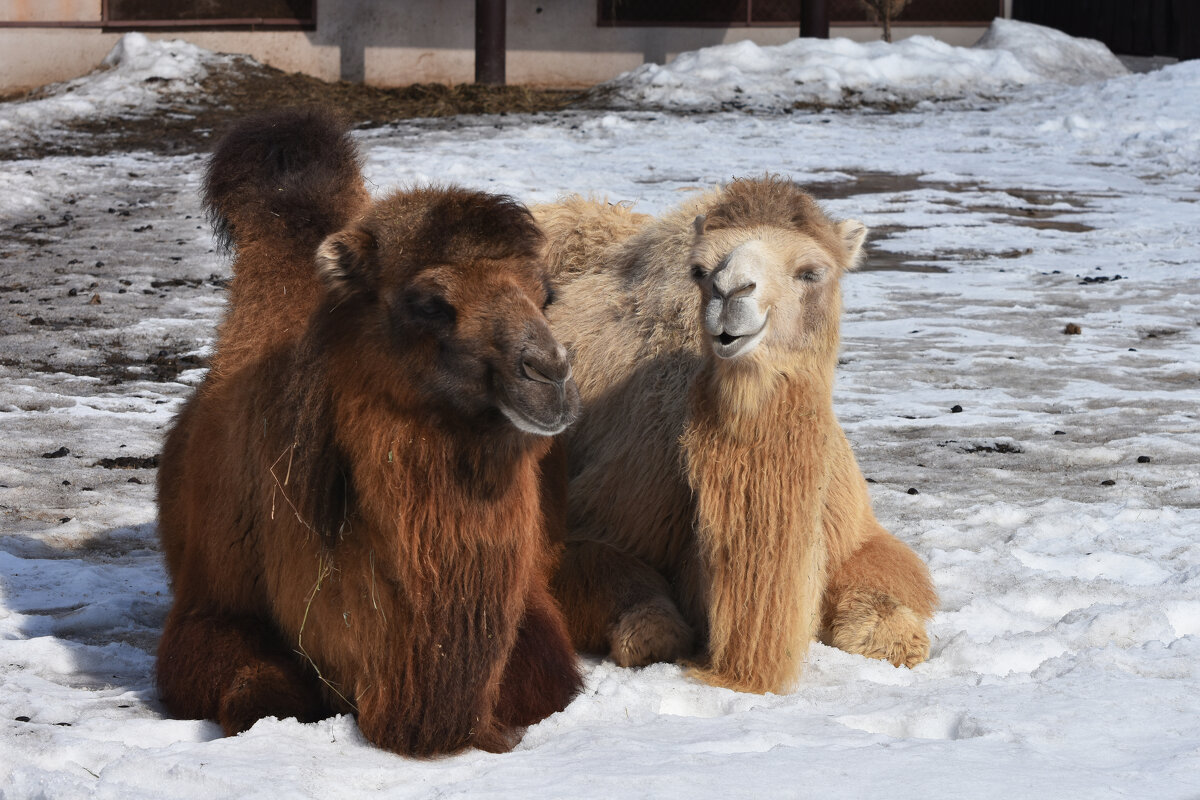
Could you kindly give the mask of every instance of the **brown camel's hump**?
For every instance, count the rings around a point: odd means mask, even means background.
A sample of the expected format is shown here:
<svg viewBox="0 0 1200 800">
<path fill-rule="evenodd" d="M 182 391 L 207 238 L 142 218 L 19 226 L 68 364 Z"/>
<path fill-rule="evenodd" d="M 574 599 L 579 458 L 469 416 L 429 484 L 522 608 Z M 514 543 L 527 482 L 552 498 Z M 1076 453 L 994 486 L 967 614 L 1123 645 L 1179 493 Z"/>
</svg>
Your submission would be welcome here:
<svg viewBox="0 0 1200 800">
<path fill-rule="evenodd" d="M 289 109 L 256 115 L 239 123 L 222 138 L 210 161 L 204 183 L 204 204 L 219 238 L 226 247 L 240 247 L 250 241 L 267 239 L 267 244 L 313 252 L 324 237 L 344 227 L 369 201 L 361 173 L 359 155 L 345 124 L 330 111 L 319 109 Z"/>
<path fill-rule="evenodd" d="M 320 299 L 321 289 L 315 266 L 315 250 L 326 236 L 349 225 L 370 202 L 361 176 L 357 151 L 344 124 L 330 112 L 319 110 L 282 110 L 262 114 L 237 124 L 220 142 L 209 163 L 204 182 L 204 203 L 218 238 L 235 251 L 229 309 L 219 331 L 219 344 L 212 365 L 217 375 L 227 374 L 296 338 Z"/>
</svg>

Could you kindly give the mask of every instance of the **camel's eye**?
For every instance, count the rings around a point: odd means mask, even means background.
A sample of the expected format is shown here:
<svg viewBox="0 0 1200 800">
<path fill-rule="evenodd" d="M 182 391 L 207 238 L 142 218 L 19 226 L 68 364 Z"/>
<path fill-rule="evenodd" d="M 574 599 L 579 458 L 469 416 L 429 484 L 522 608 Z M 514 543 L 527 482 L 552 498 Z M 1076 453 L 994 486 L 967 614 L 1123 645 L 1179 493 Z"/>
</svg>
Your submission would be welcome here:
<svg viewBox="0 0 1200 800">
<path fill-rule="evenodd" d="M 553 288 L 547 286 L 546 291 L 546 296 L 541 308 L 544 313 L 550 305 L 552 305 L 557 299 L 557 295 Z"/>
<path fill-rule="evenodd" d="M 435 295 L 416 295 L 406 298 L 406 306 L 409 313 L 414 320 L 428 325 L 442 325 L 453 324 L 456 320 L 456 312 L 452 305 L 443 298 Z"/>
<path fill-rule="evenodd" d="M 806 270 L 802 270 L 795 275 L 796 279 L 804 282 L 815 283 L 819 282 L 825 277 L 826 271 L 823 269 L 810 269 Z"/>
<path fill-rule="evenodd" d="M 690 273 L 693 279 L 698 281 L 704 279 L 708 273 L 708 272 L 704 266 L 700 264 L 694 264 L 690 269 Z"/>
</svg>

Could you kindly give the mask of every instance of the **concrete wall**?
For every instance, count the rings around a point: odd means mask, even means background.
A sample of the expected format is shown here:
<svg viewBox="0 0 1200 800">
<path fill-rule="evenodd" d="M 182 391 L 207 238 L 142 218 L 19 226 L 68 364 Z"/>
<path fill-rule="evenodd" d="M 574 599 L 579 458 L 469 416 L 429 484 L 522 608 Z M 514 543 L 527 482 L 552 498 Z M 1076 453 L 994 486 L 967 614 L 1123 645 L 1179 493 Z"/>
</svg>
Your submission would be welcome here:
<svg viewBox="0 0 1200 800">
<path fill-rule="evenodd" d="M 388 87 L 421 82 L 461 83 L 474 80 L 474 0 L 442 0 L 438 3 L 341 0 L 318 3 L 317 30 L 308 32 L 292 31 L 144 31 L 154 38 L 180 38 L 215 51 L 247 54 L 280 69 L 307 73 L 326 80 L 344 79 Z M 589 2 L 553 2 L 549 0 L 508 0 L 508 83 L 558 87 L 580 87 L 600 82 L 646 62 L 665 63 L 680 52 L 747 39 L 766 45 L 783 43 L 797 36 L 797 28 L 597 27 L 595 6 Z M 120 36 L 96 28 L 0 27 L 0 93 L 14 92 L 82 75 L 96 67 Z M 99 0 L 0 0 L 0 22 L 16 20 L 99 22 Z M 983 27 L 897 27 L 893 30 L 896 39 L 918 34 L 931 35 L 957 45 L 970 45 L 983 33 Z M 879 38 L 878 28 L 863 26 L 835 26 L 830 34 L 865 41 Z"/>
<path fill-rule="evenodd" d="M 56 22 L 61 21 L 70 22 L 87 22 L 99 20 L 101 11 L 101 0 L 0 0 L 0 21 Z"/>
</svg>

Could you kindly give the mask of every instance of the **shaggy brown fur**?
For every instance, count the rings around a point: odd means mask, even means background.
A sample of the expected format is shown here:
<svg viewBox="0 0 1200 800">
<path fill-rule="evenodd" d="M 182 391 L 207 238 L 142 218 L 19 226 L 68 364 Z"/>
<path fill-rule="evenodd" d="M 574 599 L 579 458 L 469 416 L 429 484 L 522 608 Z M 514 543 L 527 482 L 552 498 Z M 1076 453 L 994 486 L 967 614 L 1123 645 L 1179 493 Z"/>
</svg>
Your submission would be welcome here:
<svg viewBox="0 0 1200 800">
<path fill-rule="evenodd" d="M 220 225 L 230 231 L 238 256 L 232 309 L 221 331 L 221 362 L 181 413 L 166 442 L 159 477 L 160 530 L 176 597 L 159 647 L 158 682 L 166 707 L 179 716 L 216 719 L 230 735 L 269 715 L 312 720 L 336 711 L 356 711 L 364 736 L 378 745 L 404 754 L 427 755 L 474 747 L 501 751 L 513 745 L 519 729 L 565 707 L 581 682 L 560 610 L 547 588 L 553 561 L 539 495 L 539 460 L 579 408 L 564 352 L 552 336 L 540 308 L 548 301 L 543 238 L 526 210 L 511 200 L 458 189 L 427 189 L 395 193 L 348 216 L 324 205 L 363 194 L 353 149 L 328 119 L 309 117 L 259 148 L 243 147 L 248 160 L 284 153 L 258 170 L 223 148 L 214 159 L 207 195 Z M 231 162 L 245 179 L 218 181 L 217 165 Z"/>
<path fill-rule="evenodd" d="M 551 312 L 552 326 L 571 351 L 585 412 L 567 437 L 570 481 L 568 549 L 554 584 L 578 648 L 608 653 L 622 666 L 693 656 L 701 678 L 716 684 L 757 692 L 786 690 L 795 680 L 811 639 L 818 637 L 841 648 L 911 666 L 929 655 L 924 623 L 937 602 L 925 567 L 913 552 L 885 531 L 873 517 L 864 480 L 831 408 L 840 312 L 839 275 L 856 265 L 865 229 L 856 222 L 830 222 L 811 198 L 789 182 L 770 179 L 735 181 L 658 219 L 578 198 L 533 210 L 550 239 L 560 301 Z M 765 312 L 762 342 L 742 356 L 720 358 L 700 323 L 714 294 L 713 276 L 739 247 L 766 265 L 756 280 L 729 297 L 753 290 Z"/>
</svg>

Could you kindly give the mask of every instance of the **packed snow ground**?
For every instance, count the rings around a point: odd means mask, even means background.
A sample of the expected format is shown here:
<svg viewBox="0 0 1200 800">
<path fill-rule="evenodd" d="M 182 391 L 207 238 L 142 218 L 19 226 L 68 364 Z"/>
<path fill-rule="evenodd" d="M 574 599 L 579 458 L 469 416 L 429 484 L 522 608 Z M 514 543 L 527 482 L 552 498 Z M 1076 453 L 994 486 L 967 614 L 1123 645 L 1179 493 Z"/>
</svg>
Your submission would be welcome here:
<svg viewBox="0 0 1200 800">
<path fill-rule="evenodd" d="M 811 186 L 834 216 L 860 218 L 875 230 L 865 270 L 845 278 L 844 348 L 834 403 L 872 487 L 877 516 L 928 560 L 941 598 L 930 661 L 907 671 L 816 644 L 796 691 L 786 695 L 749 695 L 703 686 L 670 664 L 632 671 L 589 659 L 586 691 L 564 711 L 531 728 L 516 751 L 413 762 L 368 746 L 349 717 L 309 725 L 266 719 L 242 736 L 224 740 L 213 723 L 166 719 L 152 686 L 153 650 L 170 597 L 154 534 L 153 462 L 164 428 L 202 374 L 229 269 L 202 222 L 196 195 L 204 159 L 131 154 L 0 163 L 0 785 L 0 797 L 489 797 L 1198 797 L 1200 785 L 1200 62 L 1146 74 L 1019 90 L 982 108 L 923 104 L 907 113 L 804 112 L 787 115 L 595 113 L 417 122 L 362 134 L 367 173 L 377 190 L 414 182 L 453 181 L 542 203 L 569 192 L 593 193 L 655 212 L 730 176 L 780 172 Z M 924 58 L 898 46 L 897 87 Z"/>
</svg>

